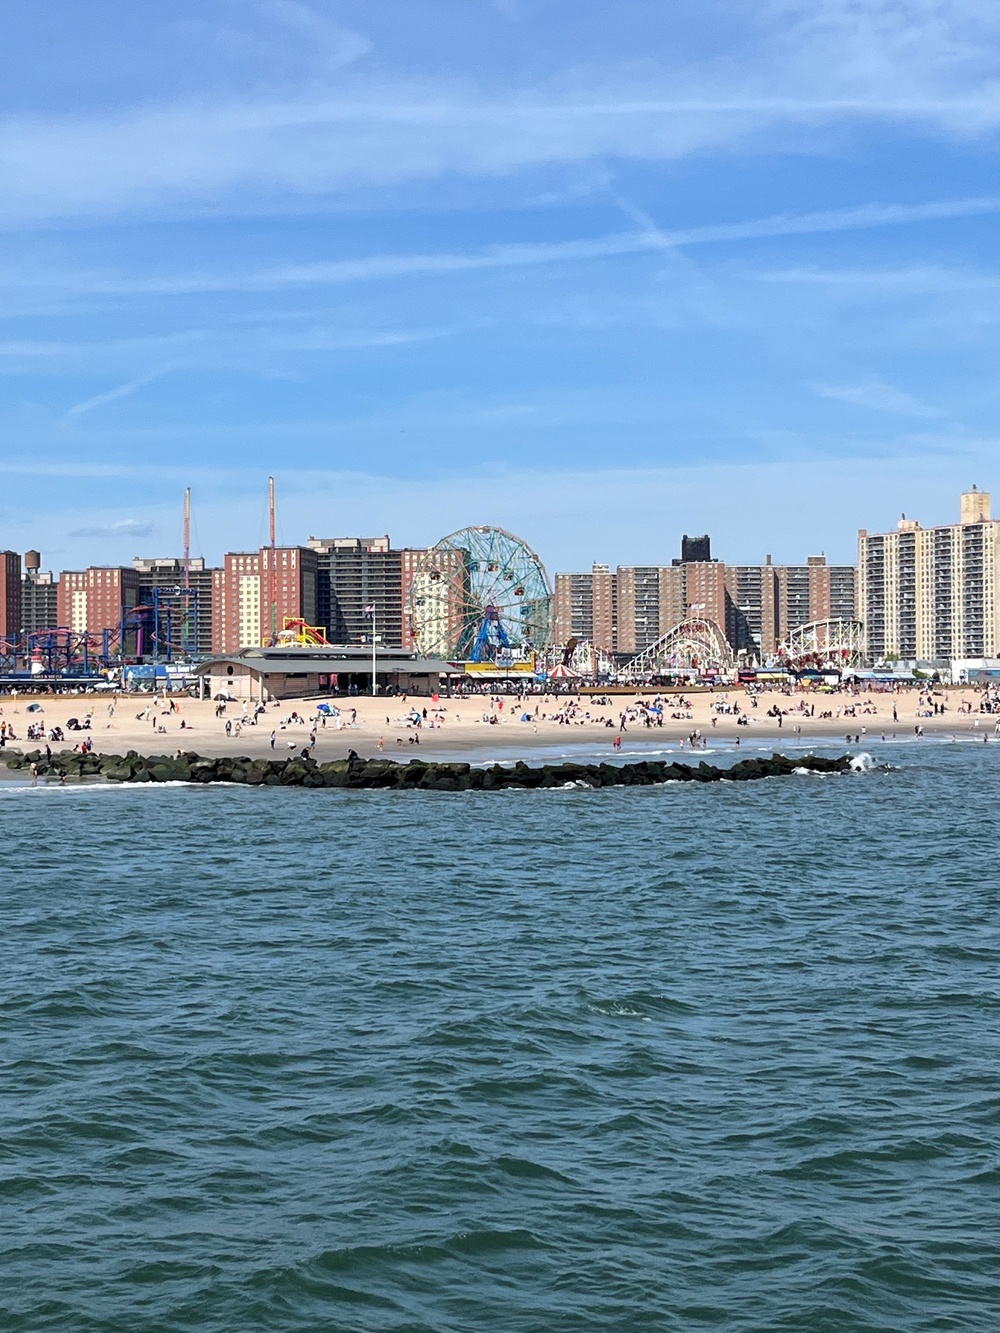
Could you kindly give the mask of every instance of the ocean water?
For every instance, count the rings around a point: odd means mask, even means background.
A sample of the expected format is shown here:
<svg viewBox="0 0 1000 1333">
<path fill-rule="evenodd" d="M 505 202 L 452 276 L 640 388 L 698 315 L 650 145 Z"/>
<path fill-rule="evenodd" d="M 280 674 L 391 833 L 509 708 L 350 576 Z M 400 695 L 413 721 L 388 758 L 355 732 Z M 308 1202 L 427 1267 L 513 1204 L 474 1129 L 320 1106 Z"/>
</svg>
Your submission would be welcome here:
<svg viewBox="0 0 1000 1333">
<path fill-rule="evenodd" d="M 710 786 L 459 794 L 224 788 L 0 787 L 3 863 L 0 879 L 0 1329 L 86 1333 L 314 1333 L 645 1330 L 995 1331 L 1000 1316 L 1000 745 L 880 746 L 891 771 Z"/>
</svg>

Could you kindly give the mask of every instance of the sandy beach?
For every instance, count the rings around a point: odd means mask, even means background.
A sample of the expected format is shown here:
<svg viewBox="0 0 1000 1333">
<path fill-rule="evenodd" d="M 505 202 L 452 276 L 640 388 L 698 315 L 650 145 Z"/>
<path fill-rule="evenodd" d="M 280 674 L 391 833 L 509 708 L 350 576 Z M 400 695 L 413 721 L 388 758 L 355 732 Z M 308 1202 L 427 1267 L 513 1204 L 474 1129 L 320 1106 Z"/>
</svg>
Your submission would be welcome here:
<svg viewBox="0 0 1000 1333">
<path fill-rule="evenodd" d="M 15 731 L 8 745 L 24 749 L 49 743 L 54 751 L 74 748 L 89 734 L 96 752 L 162 754 L 186 750 L 208 755 L 285 756 L 308 747 L 315 727 L 315 758 L 322 761 L 345 757 L 351 748 L 364 758 L 380 753 L 401 759 L 486 752 L 512 758 L 543 750 L 605 747 L 612 756 L 620 736 L 622 752 L 669 744 L 719 744 L 793 746 L 808 740 L 861 744 L 918 739 L 917 727 L 927 736 L 994 739 L 998 716 L 978 712 L 980 696 L 972 689 L 948 689 L 932 696 L 946 711 L 926 717 L 927 705 L 916 689 L 899 694 L 825 695 L 764 693 L 755 700 L 742 690 L 664 696 L 663 723 L 646 726 L 644 706 L 654 703 L 656 692 L 612 696 L 608 704 L 564 695 L 465 699 L 389 698 L 316 699 L 272 702 L 255 721 L 240 703 L 227 703 L 225 714 L 217 715 L 218 703 L 175 696 L 173 704 L 146 695 L 0 697 L 0 719 Z M 26 734 L 29 724 L 44 724 L 46 740 L 30 741 Z M 90 732 L 67 730 L 68 719 L 84 720 L 90 715 Z M 338 716 L 317 714 L 319 703 L 340 711 Z M 66 732 L 62 742 L 47 738 L 55 726 Z M 768 713 L 777 707 L 783 712 L 780 719 Z"/>
</svg>

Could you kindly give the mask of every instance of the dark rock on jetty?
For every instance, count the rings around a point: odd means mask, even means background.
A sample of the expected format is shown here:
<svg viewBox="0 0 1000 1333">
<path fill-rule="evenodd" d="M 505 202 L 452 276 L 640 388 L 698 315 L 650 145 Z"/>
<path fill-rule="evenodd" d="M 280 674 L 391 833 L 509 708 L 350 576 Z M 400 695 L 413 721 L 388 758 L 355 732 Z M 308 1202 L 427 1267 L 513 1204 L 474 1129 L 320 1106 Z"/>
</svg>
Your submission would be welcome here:
<svg viewBox="0 0 1000 1333">
<path fill-rule="evenodd" d="M 425 762 L 415 759 L 405 764 L 382 758 L 370 759 L 353 758 L 320 764 L 305 756 L 271 760 L 242 757 L 206 758 L 190 751 L 177 756 L 144 756 L 130 750 L 125 756 L 60 752 L 47 759 L 41 750 L 0 752 L 9 769 L 23 770 L 35 765 L 39 778 L 98 779 L 115 782 L 241 783 L 246 785 L 323 787 L 361 789 L 411 789 L 449 791 L 537 788 L 643 786 L 674 782 L 742 781 L 788 776 L 798 769 L 818 773 L 843 773 L 851 770 L 850 756 L 827 758 L 812 755 L 791 759 L 781 755 L 743 760 L 727 768 L 701 762 L 695 765 L 647 760 L 619 765 L 571 763 L 530 767 L 525 762 L 476 768 L 461 762 Z"/>
</svg>

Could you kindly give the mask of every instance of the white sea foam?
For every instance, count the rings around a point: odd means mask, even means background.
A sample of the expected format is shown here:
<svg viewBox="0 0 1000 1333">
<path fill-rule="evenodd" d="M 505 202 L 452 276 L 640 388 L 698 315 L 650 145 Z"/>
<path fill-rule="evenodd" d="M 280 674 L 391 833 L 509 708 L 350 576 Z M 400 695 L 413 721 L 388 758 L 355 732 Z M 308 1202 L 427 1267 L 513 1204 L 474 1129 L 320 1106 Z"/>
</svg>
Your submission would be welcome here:
<svg viewBox="0 0 1000 1333">
<path fill-rule="evenodd" d="M 93 782 L 66 784 L 40 782 L 33 786 L 30 781 L 6 780 L 0 784 L 0 799 L 27 796 L 35 797 L 54 796 L 62 798 L 84 795 L 92 795 L 116 791 L 124 792 L 149 791 L 166 788 L 185 787 L 199 785 L 181 781 L 172 781 L 151 783 Z"/>
</svg>

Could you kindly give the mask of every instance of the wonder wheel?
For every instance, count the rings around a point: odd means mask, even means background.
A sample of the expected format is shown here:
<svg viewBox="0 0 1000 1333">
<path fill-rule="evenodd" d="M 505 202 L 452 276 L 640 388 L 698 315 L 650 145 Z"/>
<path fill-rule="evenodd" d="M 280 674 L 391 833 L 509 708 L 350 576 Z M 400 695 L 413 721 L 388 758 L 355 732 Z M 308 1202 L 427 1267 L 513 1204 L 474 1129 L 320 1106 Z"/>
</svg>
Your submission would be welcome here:
<svg viewBox="0 0 1000 1333">
<path fill-rule="evenodd" d="M 538 556 L 523 540 L 502 529 L 487 526 L 467 527 L 444 538 L 424 553 L 415 570 L 406 603 L 409 622 L 417 650 L 427 656 L 501 665 L 526 661 L 549 646 L 552 627 L 552 592 L 547 573 Z"/>
</svg>

